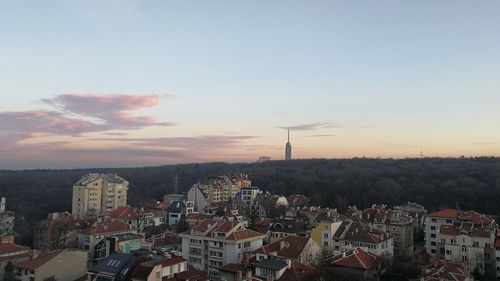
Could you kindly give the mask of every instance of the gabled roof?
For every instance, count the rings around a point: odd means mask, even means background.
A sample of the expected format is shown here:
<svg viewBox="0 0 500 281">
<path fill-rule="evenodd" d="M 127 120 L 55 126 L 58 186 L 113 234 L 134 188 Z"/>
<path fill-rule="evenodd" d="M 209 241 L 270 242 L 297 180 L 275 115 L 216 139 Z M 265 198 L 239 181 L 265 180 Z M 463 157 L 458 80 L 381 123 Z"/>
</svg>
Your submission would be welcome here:
<svg viewBox="0 0 500 281">
<path fill-rule="evenodd" d="M 469 273 L 463 265 L 456 263 L 448 262 L 444 260 L 435 260 L 429 265 L 422 268 L 422 280 L 427 281 L 464 281 L 469 275 Z"/>
<path fill-rule="evenodd" d="M 302 252 L 306 246 L 310 238 L 303 237 L 299 236 L 290 236 L 255 250 L 255 253 L 269 254 L 270 255 L 284 258 L 299 259 Z"/>
<path fill-rule="evenodd" d="M 475 226 L 473 223 L 455 223 L 457 224 L 449 225 L 441 225 L 439 230 L 440 234 L 456 236 L 463 234 L 466 235 L 473 237 L 490 237 L 490 229 L 486 227 Z"/>
<path fill-rule="evenodd" d="M 327 261 L 330 264 L 336 266 L 354 268 L 366 270 L 374 269 L 383 263 L 383 258 L 375 254 L 365 251 L 361 248 L 356 248 L 347 251 L 339 255 L 328 258 Z"/>
<path fill-rule="evenodd" d="M 350 220 L 348 221 L 344 221 L 339 227 L 333 236 L 334 239 L 341 239 L 349 241 L 358 242 L 373 244 L 378 244 L 390 238 L 384 233 L 376 229 L 370 227 L 364 223 Z"/>
<path fill-rule="evenodd" d="M 89 235 L 99 235 L 112 234 L 124 232 L 130 230 L 128 225 L 125 222 L 121 221 L 110 221 L 112 222 L 107 222 L 98 224 L 94 226 L 83 231 L 82 230 L 82 234 Z"/>
<path fill-rule="evenodd" d="M 255 263 L 255 267 L 270 269 L 275 270 L 280 270 L 286 267 L 287 267 L 287 262 L 283 260 L 279 259 L 264 259 Z"/>
<path fill-rule="evenodd" d="M 25 269 L 30 270 L 34 270 L 38 268 L 51 260 L 63 252 L 65 251 L 63 250 L 55 250 L 41 255 L 35 259 L 21 262 L 15 264 L 16 267 Z"/>
<path fill-rule="evenodd" d="M 281 281 L 300 281 L 319 280 L 321 273 L 316 269 L 314 267 L 308 266 L 297 261 L 293 261 L 290 268 L 286 269 L 282 276 L 278 279 Z"/>
<path fill-rule="evenodd" d="M 0 258 L 4 256 L 8 256 L 20 253 L 30 253 L 31 251 L 32 250 L 28 247 L 22 246 L 16 244 L 8 243 L 0 243 Z"/>
<path fill-rule="evenodd" d="M 132 207 L 126 206 L 121 206 L 109 212 L 108 211 L 108 216 L 110 216 L 112 218 L 116 218 L 128 220 L 133 220 L 137 219 L 136 209 Z"/>
</svg>

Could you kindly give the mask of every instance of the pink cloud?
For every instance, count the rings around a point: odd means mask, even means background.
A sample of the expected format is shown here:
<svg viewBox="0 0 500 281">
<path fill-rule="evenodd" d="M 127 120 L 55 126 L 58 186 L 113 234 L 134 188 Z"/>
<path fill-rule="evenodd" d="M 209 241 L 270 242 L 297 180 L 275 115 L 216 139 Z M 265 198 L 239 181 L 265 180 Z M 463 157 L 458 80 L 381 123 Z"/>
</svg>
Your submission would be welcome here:
<svg viewBox="0 0 500 281">
<path fill-rule="evenodd" d="M 135 129 L 148 126 L 168 126 L 176 124 L 171 122 L 158 122 L 155 118 L 148 116 L 135 116 L 130 113 L 132 112 L 155 106 L 159 104 L 160 98 L 158 95 L 132 95 L 114 94 L 102 95 L 74 93 L 70 94 L 59 95 L 53 98 L 42 100 L 46 103 L 51 105 L 58 110 L 63 112 L 100 119 L 107 125 L 116 129 Z"/>
</svg>

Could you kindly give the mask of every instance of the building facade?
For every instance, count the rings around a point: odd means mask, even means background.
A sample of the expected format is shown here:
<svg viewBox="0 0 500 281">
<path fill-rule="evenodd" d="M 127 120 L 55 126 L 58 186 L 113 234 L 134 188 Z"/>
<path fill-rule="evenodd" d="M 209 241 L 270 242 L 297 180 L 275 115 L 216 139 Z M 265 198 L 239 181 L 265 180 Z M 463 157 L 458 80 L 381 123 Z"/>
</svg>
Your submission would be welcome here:
<svg viewBox="0 0 500 281">
<path fill-rule="evenodd" d="M 72 215 L 82 218 L 87 217 L 93 217 L 104 214 L 121 206 L 126 206 L 127 204 L 128 181 L 114 174 L 86 174 L 73 185 Z"/>
<path fill-rule="evenodd" d="M 230 263 L 241 263 L 244 253 L 254 251 L 262 246 L 265 235 L 245 228 L 241 222 L 233 221 L 207 219 L 201 222 L 188 233 L 184 233 L 180 234 L 182 241 L 182 254 L 184 258 L 188 260 L 191 265 L 200 270 L 206 271 L 211 278 L 219 278 L 219 273 L 218 268 Z"/>
</svg>

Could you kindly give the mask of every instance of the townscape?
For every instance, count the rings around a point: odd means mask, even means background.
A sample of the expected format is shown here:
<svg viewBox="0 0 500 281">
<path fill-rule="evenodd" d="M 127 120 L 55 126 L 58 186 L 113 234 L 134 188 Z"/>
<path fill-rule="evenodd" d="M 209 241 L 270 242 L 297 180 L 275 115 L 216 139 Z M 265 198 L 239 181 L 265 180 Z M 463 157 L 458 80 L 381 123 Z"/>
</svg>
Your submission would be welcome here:
<svg viewBox="0 0 500 281">
<path fill-rule="evenodd" d="M 365 209 L 349 206 L 346 212 L 340 213 L 334 208 L 314 206 L 307 196 L 300 194 L 289 195 L 271 194 L 261 187 L 253 186 L 250 178 L 241 172 L 223 175 L 192 186 L 186 194 L 165 194 L 164 199 L 149 207 L 132 206 L 127 202 L 128 181 L 115 174 L 84 174 L 73 186 L 72 211 L 52 213 L 34 226 L 33 249 L 15 243 L 13 234 L 14 214 L 5 209 L 6 199 L 2 198 L 1 204 L 0 228 L 2 239 L 0 246 L 0 274 L 5 281 L 87 280 L 91 281 L 204 280 L 247 281 L 256 280 L 303 281 L 312 280 L 469 280 L 500 277 L 500 235 L 494 217 L 471 210 L 451 209 L 429 210 L 415 202 L 394 206 L 387 206 L 382 202 Z"/>
</svg>

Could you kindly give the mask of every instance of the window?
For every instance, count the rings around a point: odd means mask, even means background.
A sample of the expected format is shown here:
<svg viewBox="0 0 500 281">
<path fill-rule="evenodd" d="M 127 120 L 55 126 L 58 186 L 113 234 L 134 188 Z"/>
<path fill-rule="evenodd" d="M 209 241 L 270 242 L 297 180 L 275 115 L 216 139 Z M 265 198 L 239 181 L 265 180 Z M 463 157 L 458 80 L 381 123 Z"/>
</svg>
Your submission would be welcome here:
<svg viewBox="0 0 500 281">
<path fill-rule="evenodd" d="M 467 256 L 462 256 L 462 262 L 466 262 L 467 260 Z"/>
<path fill-rule="evenodd" d="M 323 237 L 326 238 L 328 238 L 329 234 L 328 233 L 324 233 Z"/>
<path fill-rule="evenodd" d="M 473 244 L 474 247 L 478 247 L 479 245 L 480 244 L 476 241 L 474 241 Z"/>
<path fill-rule="evenodd" d="M 436 227 L 434 226 L 430 226 L 431 231 L 432 230 L 436 230 Z"/>
<path fill-rule="evenodd" d="M 434 218 L 431 219 L 432 222 L 436 222 L 436 219 Z"/>
<path fill-rule="evenodd" d="M 431 238 L 436 238 L 436 234 L 432 233 L 431 236 Z"/>
<path fill-rule="evenodd" d="M 446 223 L 451 224 L 452 222 L 452 220 L 451 219 L 447 219 L 446 222 Z"/>
<path fill-rule="evenodd" d="M 324 241 L 324 246 L 328 246 L 328 241 Z"/>
<path fill-rule="evenodd" d="M 465 252 L 466 250 L 466 246 L 462 246 L 462 251 Z"/>
<path fill-rule="evenodd" d="M 251 243 L 249 240 L 248 242 L 244 242 L 244 246 L 245 248 L 250 247 Z"/>
<path fill-rule="evenodd" d="M 431 246 L 436 246 L 436 242 L 432 241 L 431 242 Z"/>
</svg>

